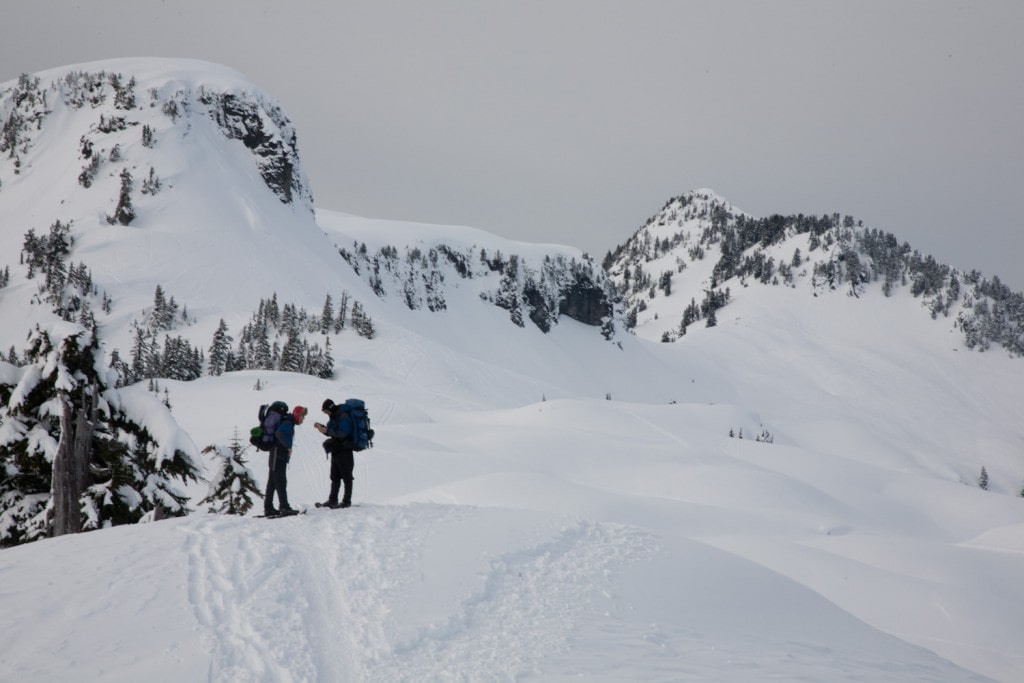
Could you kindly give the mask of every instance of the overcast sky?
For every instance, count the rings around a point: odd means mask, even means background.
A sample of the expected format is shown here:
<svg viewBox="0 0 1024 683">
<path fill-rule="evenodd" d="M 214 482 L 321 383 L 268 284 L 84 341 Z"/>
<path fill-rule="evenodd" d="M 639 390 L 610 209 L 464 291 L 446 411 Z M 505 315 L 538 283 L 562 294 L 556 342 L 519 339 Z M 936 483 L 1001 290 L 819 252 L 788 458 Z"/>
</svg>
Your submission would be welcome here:
<svg viewBox="0 0 1024 683">
<path fill-rule="evenodd" d="M 200 58 L 234 67 L 279 101 L 298 129 L 300 148 L 318 206 L 361 215 L 478 227 L 511 239 L 575 245 L 598 257 L 623 242 L 668 199 L 694 188 L 711 187 L 740 208 L 760 217 L 774 213 L 849 214 L 961 269 L 976 268 L 1024 291 L 1024 60 L 1024 2 L 884 1 L 879 2 L 507 0 L 385 1 L 64 0 L 3 3 L 0 82 L 52 67 L 114 57 L 153 56 Z"/>
</svg>

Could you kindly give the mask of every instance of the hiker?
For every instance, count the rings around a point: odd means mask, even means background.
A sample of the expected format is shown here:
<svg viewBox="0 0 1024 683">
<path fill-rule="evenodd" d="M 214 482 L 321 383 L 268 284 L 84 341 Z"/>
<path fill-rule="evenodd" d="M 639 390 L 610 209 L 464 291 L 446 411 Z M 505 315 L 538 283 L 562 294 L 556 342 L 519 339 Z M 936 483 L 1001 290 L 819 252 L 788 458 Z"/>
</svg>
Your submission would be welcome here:
<svg viewBox="0 0 1024 683">
<path fill-rule="evenodd" d="M 264 502 L 264 515 L 271 516 L 296 513 L 294 509 L 289 506 L 287 495 L 287 478 L 286 471 L 292 450 L 295 425 L 301 425 L 308 411 L 305 407 L 296 406 L 291 413 L 284 413 L 274 435 L 274 441 L 268 460 L 269 467 L 267 487 Z M 275 509 L 273 503 L 273 497 L 276 491 L 279 507 Z"/>
<path fill-rule="evenodd" d="M 354 433 L 354 424 L 352 418 L 342 405 L 336 404 L 329 398 L 322 403 L 322 410 L 328 417 L 327 425 L 317 423 L 313 426 L 328 438 L 323 445 L 326 452 L 330 454 L 331 461 L 330 470 L 331 489 L 327 500 L 322 506 L 333 508 L 346 508 L 351 506 L 351 502 L 354 462 L 352 438 Z M 338 501 L 339 489 L 344 481 L 344 492 L 342 500 Z"/>
</svg>

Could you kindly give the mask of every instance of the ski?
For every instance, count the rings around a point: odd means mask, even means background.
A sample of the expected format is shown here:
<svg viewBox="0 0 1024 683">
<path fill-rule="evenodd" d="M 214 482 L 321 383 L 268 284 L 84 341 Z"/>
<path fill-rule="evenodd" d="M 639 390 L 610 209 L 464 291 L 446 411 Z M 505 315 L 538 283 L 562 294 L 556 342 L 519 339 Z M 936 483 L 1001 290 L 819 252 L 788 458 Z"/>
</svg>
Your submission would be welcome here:
<svg viewBox="0 0 1024 683">
<path fill-rule="evenodd" d="M 337 509 L 344 509 L 348 507 L 358 507 L 360 504 L 352 504 L 348 506 L 342 506 L 340 505 L 332 506 L 324 503 L 318 502 L 314 505 L 318 508 Z"/>
<path fill-rule="evenodd" d="M 295 516 L 307 513 L 306 512 L 306 509 L 296 509 L 289 512 L 280 513 L 271 515 L 254 515 L 255 518 L 264 518 L 271 519 L 278 518 Z"/>
</svg>

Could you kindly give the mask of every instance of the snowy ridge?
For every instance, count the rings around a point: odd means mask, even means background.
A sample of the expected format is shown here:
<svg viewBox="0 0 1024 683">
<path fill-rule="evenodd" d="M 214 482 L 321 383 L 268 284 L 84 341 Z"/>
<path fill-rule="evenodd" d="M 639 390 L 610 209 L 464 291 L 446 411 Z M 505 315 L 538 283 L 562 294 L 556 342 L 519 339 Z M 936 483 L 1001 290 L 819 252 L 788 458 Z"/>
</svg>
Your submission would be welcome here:
<svg viewBox="0 0 1024 683">
<path fill-rule="evenodd" d="M 890 234 L 866 228 L 850 216 L 773 216 L 758 219 L 737 209 L 712 190 L 695 190 L 672 199 L 625 243 L 608 254 L 604 264 L 626 299 L 627 324 L 646 338 L 670 342 L 683 337 L 692 323 L 714 318 L 733 296 L 762 296 L 744 292 L 750 286 L 766 285 L 796 289 L 816 297 L 837 294 L 858 298 L 873 290 L 890 297 L 903 288 L 919 299 L 918 310 L 923 309 L 934 319 L 946 319 L 948 326 L 962 334 L 965 348 L 983 351 L 999 345 L 1015 356 L 1024 355 L 1024 293 L 1010 291 L 995 275 L 989 280 L 977 271 L 963 272 L 922 255 Z"/>
<path fill-rule="evenodd" d="M 478 299 L 508 311 L 510 320 L 520 328 L 530 322 L 543 332 L 548 333 L 563 315 L 588 325 L 600 327 L 605 338 L 611 340 L 623 322 L 615 288 L 601 267 L 576 249 L 552 245 L 535 245 L 502 240 L 476 229 L 409 224 L 402 225 L 392 221 L 375 221 L 322 210 L 317 219 L 328 230 L 353 241 L 339 244 L 340 253 L 353 270 L 363 278 L 378 297 L 397 297 L 411 310 L 425 309 L 435 312 L 445 310 L 450 297 L 465 289 L 470 296 L 459 301 L 460 306 L 473 306 Z"/>
<path fill-rule="evenodd" d="M 267 296 L 318 313 L 326 295 L 346 292 L 372 316 L 376 334 L 305 332 L 330 339 L 335 365 L 331 378 L 255 367 L 184 381 L 165 379 L 112 389 L 106 407 L 145 425 L 159 444 L 145 443 L 139 467 L 178 450 L 214 480 L 222 453 L 254 424 L 259 404 L 277 400 L 312 408 L 289 464 L 289 498 L 309 513 L 276 521 L 206 513 L 207 480 L 180 482 L 192 514 L 53 538 L 0 550 L 4 613 L 0 680 L 416 681 L 717 680 L 1019 681 L 1023 676 L 1024 468 L 1024 364 L 994 344 L 984 353 L 969 352 L 958 319 L 968 282 L 945 316 L 950 272 L 924 296 L 913 295 L 913 277 L 883 293 L 884 280 L 853 281 L 838 228 L 829 216 L 818 247 L 795 224 L 748 217 L 708 189 L 674 199 L 611 258 L 606 276 L 574 247 L 521 244 L 468 227 L 425 225 L 310 211 L 301 191 L 286 204 L 261 174 L 257 149 L 226 133 L 199 92 L 254 92 L 231 70 L 189 61 L 128 60 L 54 71 L 135 75 L 137 108 L 118 110 L 109 80 L 97 106 L 55 106 L 19 150 L 0 159 L 0 269 L 10 265 L 10 282 L 0 289 L 0 351 L 15 347 L 17 363 L 0 361 L 0 448 L 19 443 L 20 405 L 31 394 L 35 448 L 56 448 L 49 397 L 32 394 L 62 362 L 48 355 L 18 367 L 29 330 L 83 330 L 53 312 L 54 306 L 89 300 L 104 355 L 83 370 L 63 373 L 69 383 L 106 374 L 113 347 L 128 357 L 134 323 L 154 322 L 156 285 L 185 307 L 160 334 L 181 335 L 205 351 L 221 318 L 234 336 Z M 330 487 L 321 435 L 310 427 L 322 399 L 365 398 L 377 433 L 374 448 L 356 455 L 354 508 L 315 509 Z M 531 316 L 525 275 L 542 273 L 545 260 L 580 264 L 612 309 L 613 337 L 564 313 L 545 333 Z M 28 228 L 77 265 L 61 300 L 44 285 L 62 269 L 41 257 L 31 279 L 18 259 Z M 111 225 L 125 166 L 140 183 L 151 164 L 164 185 L 155 195 L 133 190 L 134 222 Z M 699 303 L 712 281 L 732 292 L 710 329 L 703 316 L 678 335 L 681 316 L 692 297 Z M 148 105 L 146 83 L 192 92 L 176 118 Z M 95 126 L 93 146 L 105 159 L 89 188 L 81 186 L 81 137 Z M 788 282 L 778 269 L 798 245 L 809 263 Z M 248 449 L 244 461 L 259 488 L 266 482 L 266 457 Z M 99 122 L 128 111 L 140 125 L 100 134 Z M 444 308 L 428 306 L 429 273 L 441 274 Z M 747 243 L 744 228 L 768 228 L 766 243 Z M 725 253 L 740 255 L 726 277 L 715 272 Z M 511 254 L 526 265 L 502 288 Z M 775 265 L 766 285 L 753 269 L 771 257 Z M 467 258 L 468 278 L 440 247 Z M 814 267 L 832 262 L 833 289 Z M 154 128 L 154 147 L 142 144 L 141 126 Z M 480 260 L 503 254 L 505 273 Z M 11 84 L 3 84 L 0 107 L 10 107 Z M 376 256 L 383 294 L 369 277 Z M 71 229 L 48 232 L 55 219 Z M 108 161 L 119 142 L 122 162 Z"/>
</svg>

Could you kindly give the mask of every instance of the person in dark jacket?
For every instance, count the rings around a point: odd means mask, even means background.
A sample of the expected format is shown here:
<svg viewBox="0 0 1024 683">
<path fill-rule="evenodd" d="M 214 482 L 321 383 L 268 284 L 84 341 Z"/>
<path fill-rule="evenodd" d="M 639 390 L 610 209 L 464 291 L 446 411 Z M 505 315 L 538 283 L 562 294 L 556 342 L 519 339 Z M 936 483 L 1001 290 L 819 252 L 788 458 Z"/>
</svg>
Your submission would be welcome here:
<svg viewBox="0 0 1024 683">
<path fill-rule="evenodd" d="M 328 417 L 327 425 L 317 423 L 313 426 L 328 438 L 323 446 L 331 458 L 330 475 L 331 486 L 328 499 L 322 506 L 334 508 L 340 507 L 345 508 L 351 506 L 351 499 L 353 484 L 354 456 L 352 448 L 353 422 L 350 415 L 344 410 L 342 405 L 336 405 L 330 398 L 322 403 L 322 410 Z M 339 502 L 338 497 L 342 482 L 344 485 L 343 499 Z"/>
<path fill-rule="evenodd" d="M 273 516 L 281 514 L 290 514 L 296 511 L 288 504 L 287 489 L 287 468 L 292 450 L 294 438 L 294 427 L 302 423 L 308 411 L 305 407 L 296 406 L 290 414 L 285 414 L 282 419 L 274 434 L 274 443 L 269 455 L 269 467 L 267 487 L 264 500 L 264 511 L 266 516 Z M 275 493 L 278 499 L 279 508 L 274 509 L 273 500 Z"/>
</svg>

